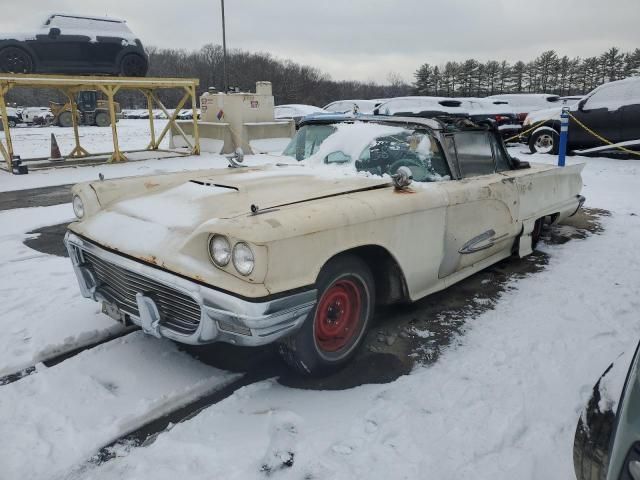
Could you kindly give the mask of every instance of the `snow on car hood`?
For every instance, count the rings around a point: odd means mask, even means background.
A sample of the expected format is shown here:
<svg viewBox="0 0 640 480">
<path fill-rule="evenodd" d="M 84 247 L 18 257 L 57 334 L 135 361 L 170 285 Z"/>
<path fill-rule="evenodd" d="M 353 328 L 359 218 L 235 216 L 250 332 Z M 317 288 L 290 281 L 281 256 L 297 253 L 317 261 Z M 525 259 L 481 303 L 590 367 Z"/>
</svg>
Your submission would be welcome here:
<svg viewBox="0 0 640 480">
<path fill-rule="evenodd" d="M 299 165 L 290 165 L 203 172 L 189 176 L 179 175 L 176 182 L 157 188 L 145 188 L 138 194 L 111 202 L 96 214 L 70 227 L 73 231 L 106 246 L 135 255 L 163 256 L 170 252 L 176 252 L 201 225 L 212 220 L 225 219 L 251 215 L 252 204 L 261 210 L 367 189 L 383 187 L 389 184 L 389 180 L 382 177 L 344 172 L 337 172 L 333 169 L 311 168 Z M 100 182 L 94 186 L 100 199 Z M 123 196 L 130 188 L 130 183 L 123 187 Z"/>
<path fill-rule="evenodd" d="M 562 107 L 555 107 L 535 111 L 528 114 L 525 120 L 524 125 L 526 126 L 541 122 L 548 120 L 559 120 L 562 111 Z"/>
</svg>

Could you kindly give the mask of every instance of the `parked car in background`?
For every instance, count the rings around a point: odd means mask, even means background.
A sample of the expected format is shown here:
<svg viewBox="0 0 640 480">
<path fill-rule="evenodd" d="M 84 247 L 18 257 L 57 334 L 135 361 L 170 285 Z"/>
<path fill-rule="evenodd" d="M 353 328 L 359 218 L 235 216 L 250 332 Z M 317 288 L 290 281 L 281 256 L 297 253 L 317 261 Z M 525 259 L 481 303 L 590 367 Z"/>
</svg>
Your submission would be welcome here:
<svg viewBox="0 0 640 480">
<path fill-rule="evenodd" d="M 569 106 L 574 104 L 580 101 L 583 97 L 584 96 L 561 96 L 559 102 L 564 106 Z"/>
<path fill-rule="evenodd" d="M 375 108 L 379 106 L 384 100 L 379 99 L 375 100 L 340 100 L 331 103 L 322 108 L 326 111 L 334 113 L 343 113 L 366 114 L 372 114 Z"/>
<path fill-rule="evenodd" d="M 593 392 L 583 412 L 579 418 L 575 436 L 573 456 L 575 473 L 578 480 L 640 480 L 640 343 L 634 351 L 625 352 L 608 368 L 595 385 Z"/>
<path fill-rule="evenodd" d="M 0 36 L 0 71 L 15 73 L 105 74 L 141 77 L 146 75 L 148 68 L 148 57 L 139 39 L 131 32 L 125 21 L 107 17 L 90 17 L 62 14 L 53 14 L 46 19 L 42 26 L 32 32 L 11 34 L 6 32 Z"/>
<path fill-rule="evenodd" d="M 626 146 L 631 149 L 640 149 L 640 77 L 632 77 L 627 79 L 612 82 L 602 85 L 583 97 L 580 101 L 569 106 L 570 114 L 590 129 L 613 143 L 632 142 Z M 533 153 L 546 153 L 557 154 L 559 145 L 561 105 L 555 108 L 543 110 L 529 114 L 524 123 L 525 130 L 539 124 L 538 128 L 523 138 Z M 589 149 L 606 145 L 603 141 L 587 131 L 571 117 L 569 127 L 567 150 Z"/>
<path fill-rule="evenodd" d="M 51 125 L 55 118 L 54 114 L 50 111 L 43 111 L 36 113 L 33 117 L 33 125 L 38 125 L 42 126 Z"/>
<path fill-rule="evenodd" d="M 104 304 L 102 310 L 121 322 L 138 324 L 148 334 L 190 344 L 225 342 L 248 347 L 276 343 L 282 358 L 303 375 L 321 375 L 340 369 L 354 356 L 372 321 L 376 306 L 419 300 L 511 255 L 528 256 L 536 245 L 543 223 L 559 221 L 574 214 L 582 203 L 581 163 L 562 168 L 547 164 L 530 165 L 510 157 L 495 129 L 453 119 L 449 121 L 418 118 L 360 116 L 331 123 L 320 117 L 304 120 L 287 149 L 270 164 L 248 168 L 228 168 L 83 183 L 73 187 L 73 206 L 78 220 L 71 224 L 65 240 L 83 295 Z"/>
<path fill-rule="evenodd" d="M 499 94 L 486 97 L 488 99 L 500 100 L 507 101 L 516 114 L 519 122 L 522 123 L 528 114 L 535 111 L 552 107 L 562 102 L 560 96 L 551 94 Z"/>
<path fill-rule="evenodd" d="M 184 120 L 189 120 L 193 118 L 193 110 L 191 109 L 181 109 L 177 116 L 177 119 Z M 198 108 L 197 111 L 198 119 L 200 116 L 200 111 Z M 154 118 L 162 118 L 158 116 L 157 115 L 156 117 L 154 113 Z M 159 113 L 165 113 L 163 112 L 159 111 L 161 112 Z"/>
<path fill-rule="evenodd" d="M 475 122 L 490 120 L 496 123 L 504 138 L 511 138 L 517 135 L 521 130 L 521 125 L 516 121 L 516 116 L 507 101 L 471 97 L 460 98 L 415 96 L 392 98 L 379 105 L 373 112 L 380 115 L 414 115 L 429 118 L 443 115 L 448 116 L 454 115 L 460 117 L 469 119 Z"/>
<path fill-rule="evenodd" d="M 15 127 L 18 123 L 22 123 L 21 117 L 20 116 L 15 108 L 11 107 L 6 107 L 7 117 L 7 121 L 10 128 Z M 4 128 L 2 123 L 0 121 L 0 128 Z"/>
<path fill-rule="evenodd" d="M 279 120 L 286 120 L 293 119 L 297 127 L 300 121 L 300 120 L 308 115 L 319 113 L 327 113 L 327 111 L 321 108 L 309 105 L 299 104 L 288 104 L 284 105 L 279 105 L 274 107 L 274 119 Z"/>
<path fill-rule="evenodd" d="M 49 107 L 27 107 L 23 109 L 21 116 L 23 123 L 30 124 L 43 124 L 42 119 L 53 118 L 53 115 Z"/>
</svg>

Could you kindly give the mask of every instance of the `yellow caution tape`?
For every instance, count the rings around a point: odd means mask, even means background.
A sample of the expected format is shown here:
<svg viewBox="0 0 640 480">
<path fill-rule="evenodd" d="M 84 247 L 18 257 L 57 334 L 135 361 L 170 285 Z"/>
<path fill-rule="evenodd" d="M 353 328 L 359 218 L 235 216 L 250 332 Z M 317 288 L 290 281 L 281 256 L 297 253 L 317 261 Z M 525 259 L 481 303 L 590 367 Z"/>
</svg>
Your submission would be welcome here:
<svg viewBox="0 0 640 480">
<path fill-rule="evenodd" d="M 597 133 L 588 127 L 574 116 L 570 112 L 569 115 L 579 126 L 592 135 L 601 141 L 608 145 L 612 145 L 612 148 L 618 149 L 633 155 L 640 156 L 640 152 L 636 151 L 620 146 L 614 146 L 615 144 Z"/>
<path fill-rule="evenodd" d="M 505 140 L 504 139 L 505 143 L 510 141 L 515 140 L 528 133 L 536 129 L 540 126 L 552 119 L 546 119 L 538 122 L 528 129 L 524 131 L 520 132 L 516 135 Z"/>
</svg>

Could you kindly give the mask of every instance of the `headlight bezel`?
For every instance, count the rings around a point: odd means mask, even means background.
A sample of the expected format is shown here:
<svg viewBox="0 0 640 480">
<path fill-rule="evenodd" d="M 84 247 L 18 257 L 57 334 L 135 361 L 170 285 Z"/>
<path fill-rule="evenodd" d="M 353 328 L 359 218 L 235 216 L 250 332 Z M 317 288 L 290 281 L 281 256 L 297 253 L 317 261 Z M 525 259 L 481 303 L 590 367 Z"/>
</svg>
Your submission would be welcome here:
<svg viewBox="0 0 640 480">
<path fill-rule="evenodd" d="M 72 199 L 72 207 L 75 215 L 78 220 L 80 220 L 84 218 L 86 214 L 86 209 L 83 201 L 79 194 L 75 194 Z"/>
<path fill-rule="evenodd" d="M 232 254 L 232 262 L 235 269 L 242 276 L 246 277 L 252 274 L 255 269 L 256 263 L 255 258 L 255 254 L 253 250 L 247 242 L 240 241 L 235 243 L 233 247 Z M 243 269 L 238 266 L 239 260 L 237 260 L 237 256 L 239 256 L 240 249 L 246 249 L 243 254 L 249 253 L 250 257 L 250 269 Z"/>
<path fill-rule="evenodd" d="M 232 260 L 233 250 L 229 238 L 223 235 L 219 234 L 213 234 L 209 236 L 208 247 L 208 251 L 209 257 L 213 264 L 219 268 L 223 268 L 227 267 Z M 218 239 L 226 242 L 228 252 L 226 260 L 219 261 L 216 257 L 214 251 L 214 241 Z"/>
</svg>

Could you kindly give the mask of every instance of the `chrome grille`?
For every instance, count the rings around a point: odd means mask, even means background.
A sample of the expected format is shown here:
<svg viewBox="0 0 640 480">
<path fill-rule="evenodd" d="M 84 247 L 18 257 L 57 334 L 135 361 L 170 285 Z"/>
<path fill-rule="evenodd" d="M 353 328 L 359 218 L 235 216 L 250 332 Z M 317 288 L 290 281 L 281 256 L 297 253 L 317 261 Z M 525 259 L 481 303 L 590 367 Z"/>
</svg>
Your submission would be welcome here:
<svg viewBox="0 0 640 480">
<path fill-rule="evenodd" d="M 98 282 L 98 290 L 116 304 L 121 311 L 139 318 L 139 314 L 136 299 L 136 293 L 142 293 L 150 295 L 156 304 L 161 316 L 161 325 L 182 334 L 192 334 L 197 330 L 201 316 L 201 309 L 192 297 L 163 284 L 108 262 L 82 249 L 83 264 L 91 269 L 95 275 Z"/>
</svg>

